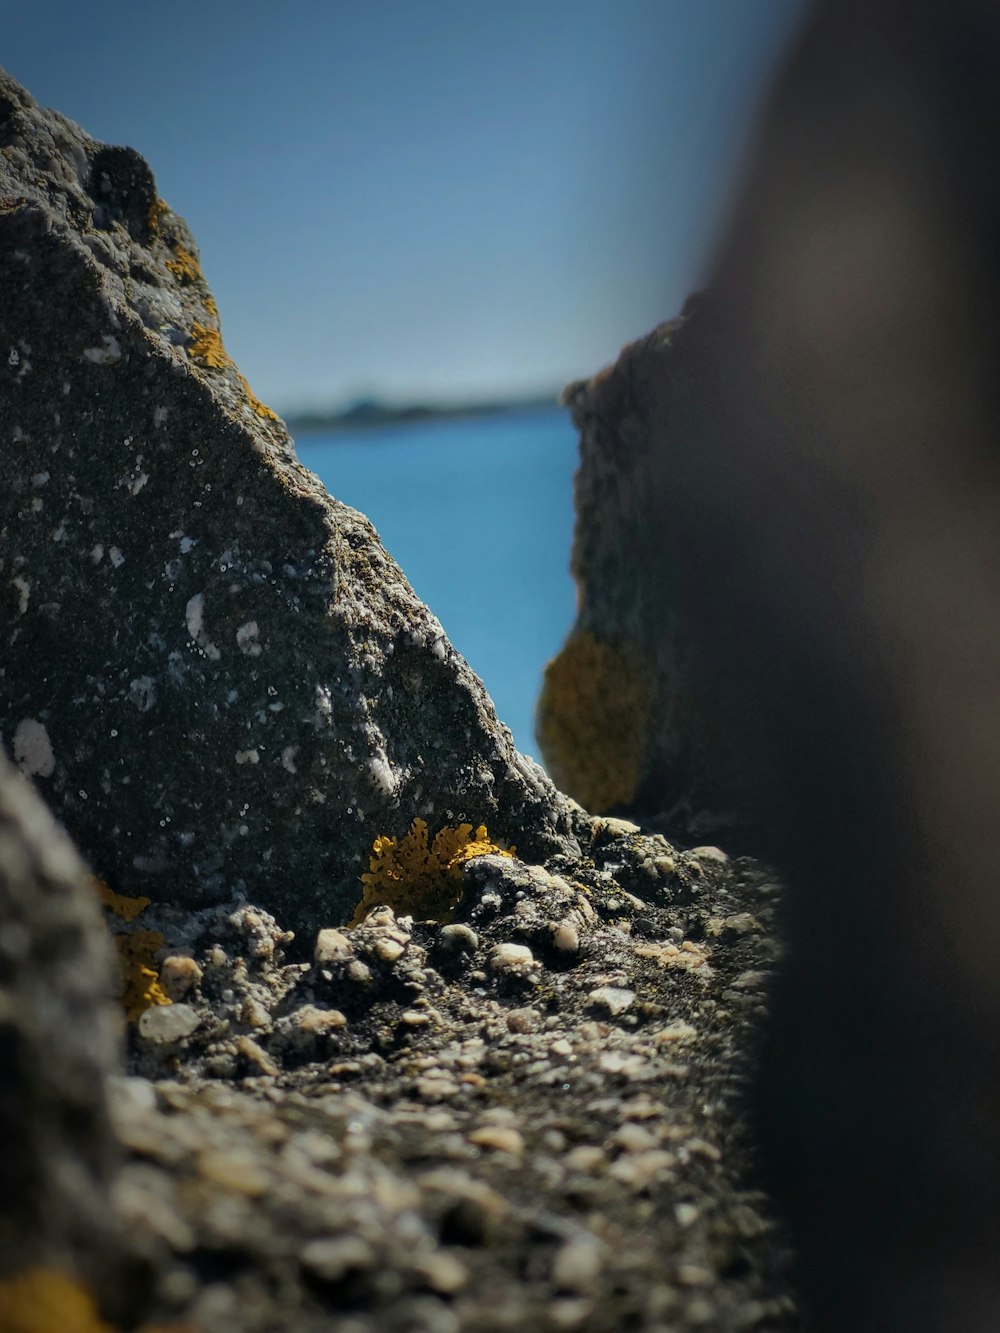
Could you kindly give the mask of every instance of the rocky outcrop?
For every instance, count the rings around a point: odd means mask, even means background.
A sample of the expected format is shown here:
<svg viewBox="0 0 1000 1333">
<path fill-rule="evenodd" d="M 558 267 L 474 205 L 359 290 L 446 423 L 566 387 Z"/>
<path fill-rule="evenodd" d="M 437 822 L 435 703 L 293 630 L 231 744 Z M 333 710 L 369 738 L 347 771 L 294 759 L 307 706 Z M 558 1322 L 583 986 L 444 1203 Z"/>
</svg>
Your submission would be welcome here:
<svg viewBox="0 0 1000 1333">
<path fill-rule="evenodd" d="M 376 836 L 403 834 L 416 816 L 434 825 L 485 824 L 492 836 L 539 855 L 571 846 L 570 810 L 537 766 L 516 753 L 486 694 L 359 513 L 335 501 L 298 462 L 284 426 L 254 395 L 224 350 L 216 309 L 186 225 L 157 195 L 151 171 L 134 150 L 100 144 L 3 77 L 0 81 L 0 434 L 0 732 L 21 770 L 33 777 L 98 873 L 119 890 L 193 906 L 245 894 L 293 926 L 346 921 L 360 894 L 359 879 Z"/>
</svg>

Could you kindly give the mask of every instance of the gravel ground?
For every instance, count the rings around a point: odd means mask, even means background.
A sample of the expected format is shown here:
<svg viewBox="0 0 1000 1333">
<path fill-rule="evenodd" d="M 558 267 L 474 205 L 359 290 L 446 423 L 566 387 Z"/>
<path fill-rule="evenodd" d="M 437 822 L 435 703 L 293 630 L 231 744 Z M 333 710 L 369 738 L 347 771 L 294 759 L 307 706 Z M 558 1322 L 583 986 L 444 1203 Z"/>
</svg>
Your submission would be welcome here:
<svg viewBox="0 0 1000 1333">
<path fill-rule="evenodd" d="M 599 819 L 587 855 L 538 867 L 492 854 L 467 862 L 462 902 L 450 924 L 418 921 L 375 907 L 361 924 L 296 941 L 265 912 L 242 904 L 191 915 L 149 910 L 136 923 L 164 934 L 159 979 L 175 1003 L 150 1007 L 129 1030 L 129 1072 L 114 1087 L 113 1119 L 129 1158 L 116 1186 L 116 1207 L 156 1276 L 147 1320 L 201 1330 L 456 1333 L 460 1330 L 782 1330 L 798 1326 L 787 1282 L 788 1254 L 754 1180 L 740 1105 L 777 947 L 770 929 L 777 888 L 760 867 L 708 847 L 683 853 L 619 820 Z"/>
</svg>

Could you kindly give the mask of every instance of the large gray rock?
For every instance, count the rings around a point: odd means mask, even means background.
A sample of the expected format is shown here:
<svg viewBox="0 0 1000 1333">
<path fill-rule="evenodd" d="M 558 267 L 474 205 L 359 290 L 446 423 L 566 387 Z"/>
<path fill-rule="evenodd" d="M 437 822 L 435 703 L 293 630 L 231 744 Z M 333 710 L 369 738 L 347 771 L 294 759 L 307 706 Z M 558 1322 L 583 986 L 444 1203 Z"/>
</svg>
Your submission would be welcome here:
<svg viewBox="0 0 1000 1333">
<path fill-rule="evenodd" d="M 28 783 L 15 773 L 0 752 L 0 1143 L 0 1305 L 11 1296 L 4 1283 L 11 1275 L 54 1270 L 75 1273 L 102 1288 L 114 1268 L 117 1248 L 109 1204 L 109 1190 L 117 1158 L 107 1113 L 104 1082 L 119 1061 L 110 943 L 85 866 Z"/>
<path fill-rule="evenodd" d="M 375 836 L 403 833 L 418 815 L 432 827 L 479 821 L 532 856 L 558 849 L 570 831 L 568 808 L 536 765 L 517 754 L 482 686 L 411 589 L 364 516 L 338 502 L 298 463 L 285 428 L 255 397 L 223 349 L 217 312 L 185 223 L 158 199 L 150 169 L 134 150 L 100 145 L 3 76 L 0 85 L 0 555 L 0 729 L 19 766 L 34 779 L 100 874 L 122 890 L 191 905 L 245 893 L 292 925 L 335 923 L 350 915 Z"/>
</svg>

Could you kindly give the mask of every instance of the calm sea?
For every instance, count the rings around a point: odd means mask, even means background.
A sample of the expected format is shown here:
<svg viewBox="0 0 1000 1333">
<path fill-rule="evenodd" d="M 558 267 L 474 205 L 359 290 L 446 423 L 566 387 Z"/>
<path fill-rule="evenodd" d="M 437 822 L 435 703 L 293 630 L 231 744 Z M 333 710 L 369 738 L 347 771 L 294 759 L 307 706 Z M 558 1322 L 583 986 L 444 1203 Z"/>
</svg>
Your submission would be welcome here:
<svg viewBox="0 0 1000 1333">
<path fill-rule="evenodd" d="M 544 663 L 558 651 L 574 617 L 574 591 L 568 568 L 572 530 L 572 478 L 577 459 L 577 436 L 566 412 L 557 408 L 489 417 L 457 419 L 327 436 L 305 436 L 296 444 L 299 457 L 336 498 L 366 513 L 418 594 L 439 617 L 449 637 L 484 682 L 520 750 L 539 758 L 533 732 L 533 714 Z"/>
</svg>

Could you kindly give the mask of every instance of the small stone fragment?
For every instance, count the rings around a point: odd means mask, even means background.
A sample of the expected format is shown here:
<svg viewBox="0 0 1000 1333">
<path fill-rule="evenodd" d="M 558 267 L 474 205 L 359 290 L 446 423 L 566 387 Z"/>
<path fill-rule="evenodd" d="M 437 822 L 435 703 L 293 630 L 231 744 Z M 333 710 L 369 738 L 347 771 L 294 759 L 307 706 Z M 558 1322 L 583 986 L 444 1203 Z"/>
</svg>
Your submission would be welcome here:
<svg viewBox="0 0 1000 1333">
<path fill-rule="evenodd" d="M 515 1129 L 500 1125 L 485 1125 L 467 1135 L 468 1141 L 476 1146 L 488 1148 L 515 1156 L 520 1156 L 524 1151 L 525 1144 L 522 1135 Z"/>
<path fill-rule="evenodd" d="M 595 1008 L 606 1012 L 615 1017 L 627 1011 L 634 1002 L 637 994 L 633 991 L 622 987 L 612 986 L 602 986 L 591 991 L 588 996 L 589 1003 Z"/>
<path fill-rule="evenodd" d="M 202 1176 L 223 1188 L 233 1192 L 255 1197 L 262 1195 L 268 1189 L 268 1176 L 261 1168 L 260 1163 L 249 1150 L 233 1148 L 202 1153 L 198 1160 L 198 1168 Z"/>
<path fill-rule="evenodd" d="M 185 1004 L 156 1005 L 146 1010 L 138 1019 L 138 1028 L 141 1038 L 154 1045 L 168 1045 L 181 1041 L 192 1034 L 200 1026 L 201 1018 L 191 1006 Z"/>
<path fill-rule="evenodd" d="M 552 945 L 557 951 L 568 954 L 574 954 L 578 952 L 580 947 L 579 933 L 576 926 L 567 919 L 553 926 L 551 939 Z"/>
<path fill-rule="evenodd" d="M 472 953 L 478 948 L 479 940 L 475 930 L 463 923 L 454 923 L 443 926 L 438 937 L 440 948 L 452 953 Z"/>
<path fill-rule="evenodd" d="M 350 940 L 342 931 L 332 928 L 324 928 L 318 932 L 314 949 L 314 961 L 321 966 L 337 963 L 346 962 L 355 955 Z"/>
<path fill-rule="evenodd" d="M 530 1033 L 538 1027 L 541 1016 L 537 1009 L 527 1007 L 511 1010 L 507 1016 L 507 1026 L 509 1031 L 513 1033 Z"/>
<path fill-rule="evenodd" d="M 307 1243 L 301 1253 L 302 1265 L 324 1280 L 332 1282 L 339 1280 L 346 1272 L 368 1269 L 374 1262 L 374 1255 L 369 1245 L 358 1236 L 347 1235 L 342 1237 L 316 1239 Z"/>
<path fill-rule="evenodd" d="M 575 1292 L 588 1291 L 594 1286 L 600 1275 L 605 1247 L 592 1233 L 585 1232 L 568 1240 L 558 1251 L 553 1262 L 552 1281 L 558 1289 Z"/>
<path fill-rule="evenodd" d="M 522 973 L 526 972 L 536 965 L 532 952 L 527 946 L 510 943 L 501 943 L 494 946 L 490 954 L 489 960 L 491 968 L 496 972 L 505 973 Z"/>
<path fill-rule="evenodd" d="M 336 1009 L 321 1009 L 313 1005 L 304 1005 L 292 1014 L 294 1024 L 300 1033 L 311 1036 L 317 1036 L 336 1031 L 346 1026 L 347 1020 L 344 1014 Z"/>
<path fill-rule="evenodd" d="M 202 970 L 198 963 L 191 957 L 179 955 L 171 955 L 163 959 L 160 965 L 159 981 L 163 990 L 170 1000 L 175 1002 L 182 999 L 202 978 Z"/>
</svg>

